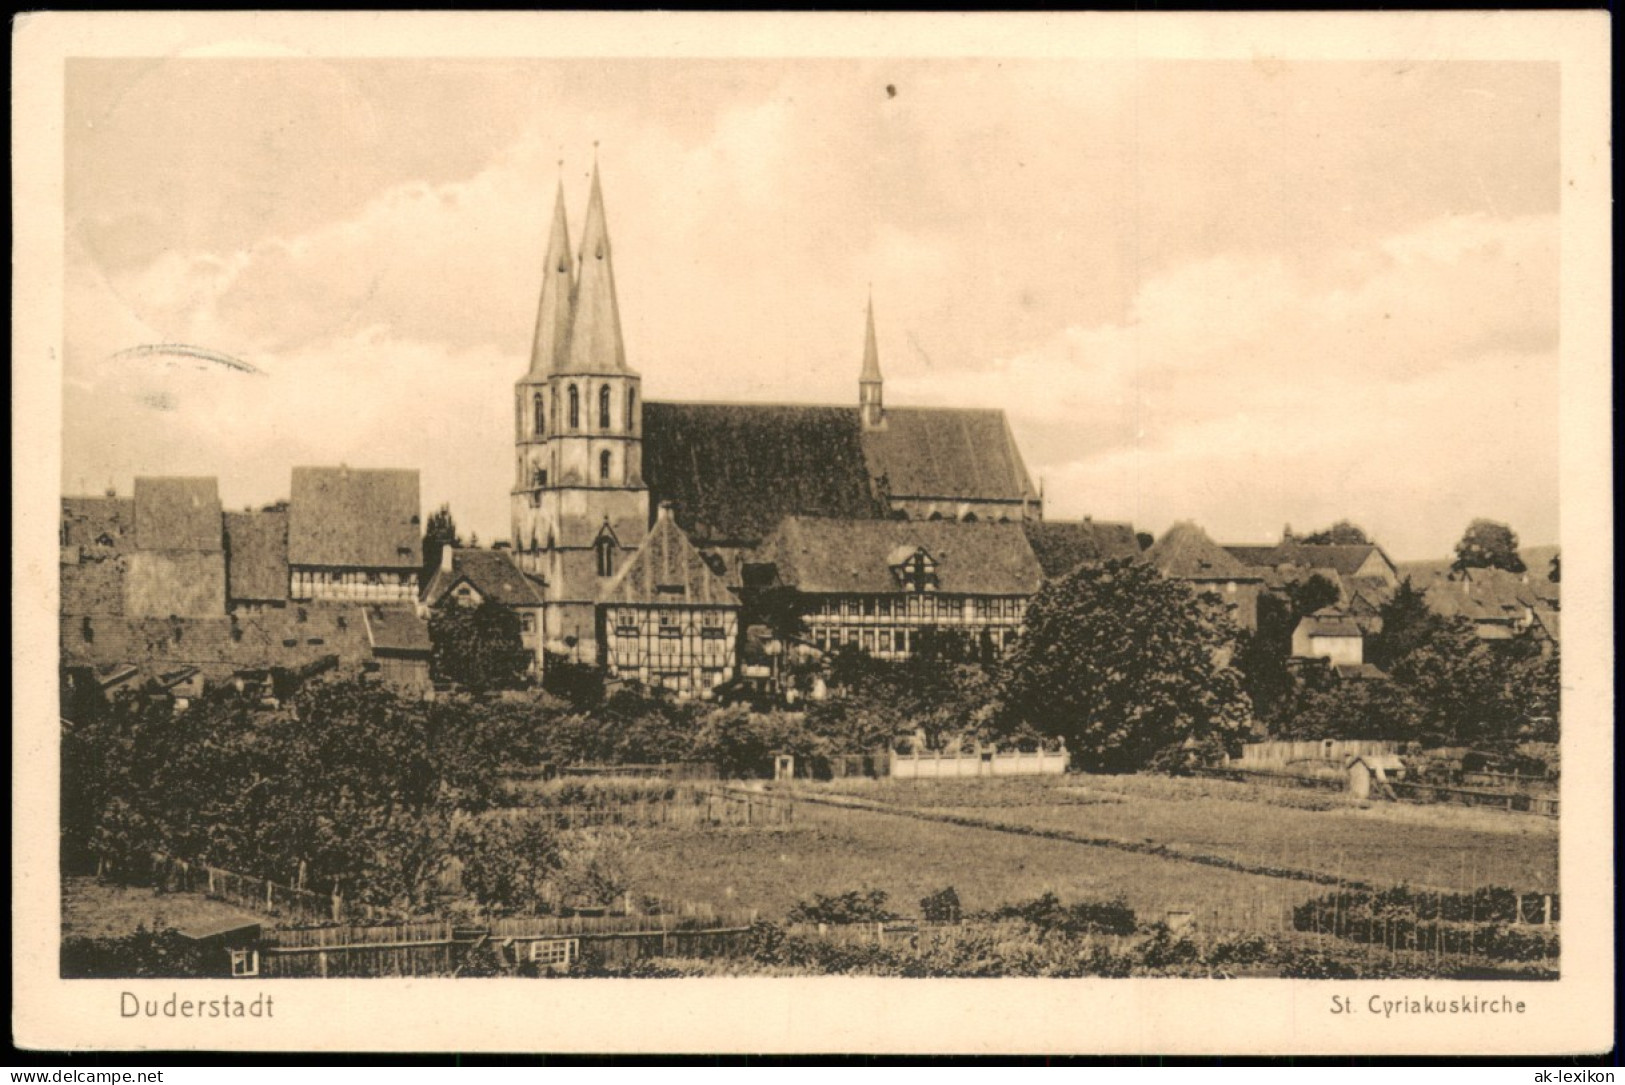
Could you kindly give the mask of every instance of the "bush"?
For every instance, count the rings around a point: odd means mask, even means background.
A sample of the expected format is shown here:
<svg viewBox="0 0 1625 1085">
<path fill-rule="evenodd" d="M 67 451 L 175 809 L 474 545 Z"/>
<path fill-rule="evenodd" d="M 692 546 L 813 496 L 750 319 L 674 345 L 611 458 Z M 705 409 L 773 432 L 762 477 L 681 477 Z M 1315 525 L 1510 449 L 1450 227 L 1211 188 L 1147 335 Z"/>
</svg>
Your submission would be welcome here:
<svg viewBox="0 0 1625 1085">
<path fill-rule="evenodd" d="M 578 833 L 563 849 L 556 884 L 563 900 L 575 907 L 605 907 L 620 901 L 630 888 L 629 856 L 631 837 L 625 830 L 600 829 Z"/>
<path fill-rule="evenodd" d="M 927 921 L 955 923 L 960 922 L 962 915 L 961 902 L 954 888 L 950 886 L 920 899 L 921 916 Z"/>
<path fill-rule="evenodd" d="M 1120 898 L 1105 902 L 1080 902 L 1066 907 L 1053 892 L 1048 892 L 1027 902 L 1004 905 L 980 917 L 993 921 L 1016 919 L 1028 923 L 1044 931 L 1072 935 L 1088 933 L 1125 935 L 1134 933 L 1138 928 L 1136 913 Z"/>
<path fill-rule="evenodd" d="M 787 917 L 791 923 L 843 924 L 887 921 L 897 918 L 897 914 L 886 908 L 887 895 L 883 890 L 871 889 L 865 891 L 855 890 L 836 895 L 815 894 L 811 901 L 800 901 L 789 910 Z"/>
<path fill-rule="evenodd" d="M 224 959 L 212 966 L 206 955 L 197 945 L 172 929 L 156 932 L 140 927 L 131 934 L 119 937 L 70 937 L 63 940 L 59 953 L 60 975 L 66 979 L 206 978 L 224 974 Z"/>
</svg>

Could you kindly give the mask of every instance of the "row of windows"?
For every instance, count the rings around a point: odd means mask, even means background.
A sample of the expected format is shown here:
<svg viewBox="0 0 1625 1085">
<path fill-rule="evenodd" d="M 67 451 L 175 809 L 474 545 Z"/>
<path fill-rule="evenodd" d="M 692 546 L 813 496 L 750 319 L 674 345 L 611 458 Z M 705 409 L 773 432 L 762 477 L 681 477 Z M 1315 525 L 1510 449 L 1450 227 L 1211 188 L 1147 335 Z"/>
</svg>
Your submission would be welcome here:
<svg viewBox="0 0 1625 1085">
<path fill-rule="evenodd" d="M 941 617 L 971 620 L 1019 622 L 1024 616 L 1026 599 L 1007 597 L 921 596 L 871 596 L 856 598 L 825 599 L 817 608 L 816 616 L 828 619 L 931 620 Z"/>
<path fill-rule="evenodd" d="M 891 629 L 851 629 L 815 627 L 812 632 L 813 643 L 823 652 L 843 644 L 856 645 L 871 655 L 882 657 L 905 657 L 911 654 L 919 632 L 906 627 Z M 1002 652 L 1012 644 L 1018 634 L 1015 629 L 994 627 L 986 631 L 995 649 Z"/>
<path fill-rule="evenodd" d="M 598 389 L 598 429 L 607 430 L 611 428 L 611 407 L 612 393 L 610 384 L 603 384 Z M 573 431 L 579 429 L 581 424 L 581 395 L 577 385 L 571 383 L 567 389 L 568 428 Z M 545 395 L 538 391 L 533 398 L 534 423 L 533 428 L 535 436 L 540 437 L 547 433 Z M 636 388 L 629 387 L 626 392 L 625 430 L 629 433 L 634 431 L 636 415 Z"/>
</svg>

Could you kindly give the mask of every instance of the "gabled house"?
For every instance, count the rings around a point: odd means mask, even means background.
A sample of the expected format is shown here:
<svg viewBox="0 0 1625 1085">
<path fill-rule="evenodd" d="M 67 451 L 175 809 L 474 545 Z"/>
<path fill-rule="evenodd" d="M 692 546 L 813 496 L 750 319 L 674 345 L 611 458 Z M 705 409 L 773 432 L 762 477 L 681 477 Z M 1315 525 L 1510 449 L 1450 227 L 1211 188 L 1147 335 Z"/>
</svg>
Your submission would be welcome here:
<svg viewBox="0 0 1625 1085">
<path fill-rule="evenodd" d="M 545 608 L 542 583 L 519 567 L 509 551 L 445 547 L 441 554 L 441 563 L 427 585 L 420 609 L 423 614 L 449 600 L 462 605 L 477 606 L 489 601 L 513 610 L 518 615 L 522 641 L 532 661 L 531 673 L 541 676 L 546 645 Z"/>
<path fill-rule="evenodd" d="M 1174 524 L 1145 553 L 1145 559 L 1167 577 L 1184 581 L 1199 592 L 1214 595 L 1229 606 L 1236 624 L 1245 629 L 1257 629 L 1257 601 L 1263 588 L 1263 578 L 1213 541 L 1198 525 L 1187 521 Z"/>
<path fill-rule="evenodd" d="M 417 598 L 421 559 L 421 524 L 419 506 L 419 475 L 415 469 L 357 469 L 342 467 L 295 467 L 292 472 L 287 558 L 291 582 L 291 597 L 296 600 L 414 604 Z"/>
<path fill-rule="evenodd" d="M 1363 663 L 1364 634 L 1358 623 L 1347 612 L 1334 607 L 1327 607 L 1305 616 L 1299 622 L 1292 635 L 1292 655 L 1297 658 L 1314 659 L 1325 659 L 1335 666 L 1342 665 L 1357 666 Z"/>
</svg>

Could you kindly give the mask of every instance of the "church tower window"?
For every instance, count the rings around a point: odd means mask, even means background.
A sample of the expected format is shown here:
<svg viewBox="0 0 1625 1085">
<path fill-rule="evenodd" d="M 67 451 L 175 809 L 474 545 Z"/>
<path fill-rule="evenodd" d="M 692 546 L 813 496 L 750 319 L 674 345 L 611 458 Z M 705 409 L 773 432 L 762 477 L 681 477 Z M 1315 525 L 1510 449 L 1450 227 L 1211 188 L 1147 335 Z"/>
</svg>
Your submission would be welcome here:
<svg viewBox="0 0 1625 1085">
<path fill-rule="evenodd" d="M 606 384 L 600 387 L 598 402 L 599 416 L 598 423 L 600 429 L 609 430 L 611 423 L 610 419 L 611 407 L 611 391 L 609 385 Z"/>
<path fill-rule="evenodd" d="M 606 482 L 610 481 L 612 460 L 611 453 L 607 450 L 600 452 L 599 463 L 599 477 L 600 481 Z"/>
<path fill-rule="evenodd" d="M 578 429 L 580 425 L 580 398 L 577 386 L 571 384 L 568 390 L 568 409 L 569 425 L 572 430 Z"/>
<path fill-rule="evenodd" d="M 538 393 L 534 396 L 533 404 L 534 408 L 534 435 L 540 437 L 544 435 L 546 428 L 545 424 L 544 401 L 542 394 Z"/>
<path fill-rule="evenodd" d="M 634 431 L 635 425 L 636 389 L 632 387 L 627 388 L 626 407 L 626 429 L 629 433 Z"/>
<path fill-rule="evenodd" d="M 597 570 L 597 575 L 601 578 L 606 578 L 612 576 L 614 571 L 614 542 L 608 536 L 602 536 L 595 545 Z"/>
</svg>

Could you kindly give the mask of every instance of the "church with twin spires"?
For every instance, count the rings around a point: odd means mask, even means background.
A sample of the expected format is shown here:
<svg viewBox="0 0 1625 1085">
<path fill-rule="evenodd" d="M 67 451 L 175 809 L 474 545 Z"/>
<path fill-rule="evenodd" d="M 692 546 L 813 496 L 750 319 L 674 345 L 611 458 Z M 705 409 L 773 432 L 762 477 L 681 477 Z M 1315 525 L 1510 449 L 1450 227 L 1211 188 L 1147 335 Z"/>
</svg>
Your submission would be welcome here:
<svg viewBox="0 0 1625 1085">
<path fill-rule="evenodd" d="M 1128 524 L 1044 523 L 1042 506 L 1002 410 L 898 407 L 887 405 L 870 302 L 855 406 L 646 402 L 622 337 L 611 240 L 596 166 L 579 249 L 572 250 L 561 184 L 556 194 L 529 369 L 515 384 L 515 452 L 510 545 L 517 564 L 542 585 L 544 637 L 549 650 L 685 696 L 703 696 L 739 672 L 741 592 L 745 585 L 793 587 L 803 603 L 808 645 L 823 650 L 850 642 L 881 658 L 905 658 L 927 627 L 961 629 L 1001 650 L 1017 634 L 1028 599 L 1055 569 L 1046 557 L 1083 552 L 1107 557 L 1139 552 Z"/>
</svg>

